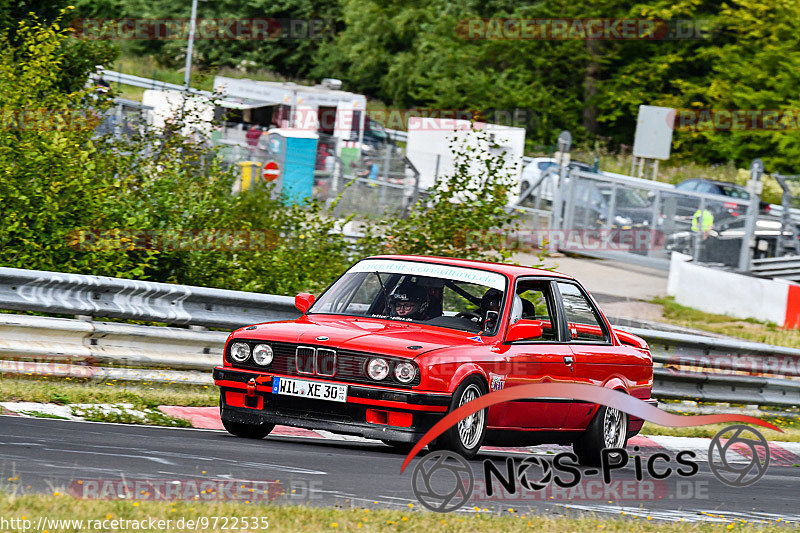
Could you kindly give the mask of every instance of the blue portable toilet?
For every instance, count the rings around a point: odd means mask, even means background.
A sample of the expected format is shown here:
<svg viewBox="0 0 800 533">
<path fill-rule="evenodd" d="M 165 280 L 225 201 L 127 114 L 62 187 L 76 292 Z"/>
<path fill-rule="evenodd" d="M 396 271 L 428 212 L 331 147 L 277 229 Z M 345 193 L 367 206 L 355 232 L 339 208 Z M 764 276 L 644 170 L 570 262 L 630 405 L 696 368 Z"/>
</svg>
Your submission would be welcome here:
<svg viewBox="0 0 800 533">
<path fill-rule="evenodd" d="M 295 129 L 280 128 L 270 130 L 268 141 L 269 152 L 273 154 L 280 167 L 277 189 L 287 204 L 296 204 L 301 203 L 312 196 L 318 137 L 316 133 Z"/>
</svg>

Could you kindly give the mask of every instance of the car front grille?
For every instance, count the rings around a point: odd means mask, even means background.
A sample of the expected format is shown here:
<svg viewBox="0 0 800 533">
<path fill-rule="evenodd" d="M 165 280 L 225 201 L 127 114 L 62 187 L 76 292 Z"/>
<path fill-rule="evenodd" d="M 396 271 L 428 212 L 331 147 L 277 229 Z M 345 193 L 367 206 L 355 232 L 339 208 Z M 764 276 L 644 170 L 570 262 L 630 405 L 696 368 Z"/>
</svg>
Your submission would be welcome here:
<svg viewBox="0 0 800 533">
<path fill-rule="evenodd" d="M 258 344 L 267 343 L 272 347 L 274 356 L 273 362 L 265 367 L 258 365 L 249 359 L 244 363 L 238 363 L 230 359 L 227 349 L 225 355 L 228 361 L 235 367 L 271 372 L 282 375 L 305 377 L 326 378 L 346 382 L 379 384 L 404 388 L 418 385 L 420 381 L 419 372 L 411 383 L 403 384 L 395 379 L 393 372 L 383 381 L 375 381 L 367 376 L 366 367 L 369 360 L 379 356 L 387 360 L 391 366 L 393 361 L 405 361 L 406 359 L 396 358 L 344 349 L 335 349 L 325 346 L 302 345 L 270 341 L 237 339 L 238 342 L 247 342 L 252 347 Z"/>
</svg>

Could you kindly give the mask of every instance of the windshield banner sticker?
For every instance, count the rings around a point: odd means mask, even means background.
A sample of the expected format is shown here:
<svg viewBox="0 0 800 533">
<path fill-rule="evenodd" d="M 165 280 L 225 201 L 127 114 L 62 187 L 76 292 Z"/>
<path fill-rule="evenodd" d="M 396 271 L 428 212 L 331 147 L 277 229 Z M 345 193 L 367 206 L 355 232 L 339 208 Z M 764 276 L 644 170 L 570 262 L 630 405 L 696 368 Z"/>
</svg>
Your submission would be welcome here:
<svg viewBox="0 0 800 533">
<path fill-rule="evenodd" d="M 377 272 L 392 274 L 414 275 L 441 278 L 481 285 L 503 291 L 505 287 L 505 279 L 503 275 L 497 273 L 480 270 L 428 263 L 374 259 L 362 261 L 352 267 L 349 272 Z"/>
</svg>

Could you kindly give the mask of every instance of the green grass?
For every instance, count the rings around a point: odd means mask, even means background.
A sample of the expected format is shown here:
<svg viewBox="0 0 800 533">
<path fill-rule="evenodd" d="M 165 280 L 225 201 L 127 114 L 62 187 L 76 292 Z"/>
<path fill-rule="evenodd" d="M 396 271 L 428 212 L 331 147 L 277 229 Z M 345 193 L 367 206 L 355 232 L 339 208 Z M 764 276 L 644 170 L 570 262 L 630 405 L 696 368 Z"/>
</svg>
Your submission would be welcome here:
<svg viewBox="0 0 800 533">
<path fill-rule="evenodd" d="M 146 408 L 133 413 L 126 409 L 120 408 L 119 412 L 108 412 L 104 409 L 91 407 L 87 408 L 72 407 L 72 411 L 73 415 L 82 417 L 84 420 L 96 422 L 104 422 L 125 424 L 146 425 L 153 425 L 169 427 L 192 427 L 191 423 L 184 419 L 170 416 L 165 414 L 156 408 Z"/>
<path fill-rule="evenodd" d="M 22 414 L 39 418 L 46 418 L 53 419 L 68 420 L 68 418 L 53 414 L 39 411 L 36 410 L 20 411 L 21 415 Z"/>
<path fill-rule="evenodd" d="M 554 515 L 536 515 L 507 510 L 500 516 L 487 513 L 469 514 L 439 514 L 418 511 L 416 507 L 400 510 L 365 509 L 361 508 L 345 509 L 289 505 L 251 505 L 243 503 L 135 502 L 120 500 L 77 500 L 56 489 L 53 494 L 16 496 L 9 494 L 0 495 L 0 515 L 6 519 L 24 517 L 35 525 L 42 515 L 50 519 L 107 520 L 140 520 L 146 518 L 172 521 L 172 527 L 160 531 L 187 531 L 186 525 L 182 530 L 175 527 L 178 520 L 205 519 L 210 526 L 197 528 L 203 531 L 229 531 L 234 517 L 267 517 L 268 529 L 248 529 L 254 531 L 300 532 L 342 531 L 451 533 L 541 531 L 596 532 L 600 531 L 640 533 L 651 532 L 709 532 L 725 530 L 725 525 L 704 523 L 659 523 L 649 519 L 624 516 L 623 511 L 618 518 L 605 518 L 589 515 L 574 518 Z M 758 525 L 744 522 L 738 522 L 727 529 L 746 531 L 780 532 L 789 530 L 787 526 L 776 522 Z M 122 529 L 104 529 L 104 531 L 122 531 Z M 218 520 L 217 527 L 213 527 L 215 516 Z M 228 523 L 228 529 L 223 529 L 223 523 Z"/>
<path fill-rule="evenodd" d="M 739 319 L 725 315 L 711 314 L 688 307 L 683 306 L 675 302 L 673 297 L 654 298 L 651 302 L 662 305 L 663 309 L 663 320 L 670 323 L 739 338 L 752 341 L 794 348 L 800 348 L 800 330 L 788 330 L 780 328 L 777 324 L 762 322 L 752 319 Z"/>
<path fill-rule="evenodd" d="M 134 408 L 145 412 L 145 418 L 140 418 L 130 413 L 106 413 L 98 409 L 83 409 L 75 414 L 91 421 L 156 425 L 175 427 L 191 427 L 186 420 L 165 415 L 156 408 L 160 405 L 195 406 L 217 406 L 219 399 L 218 389 L 213 386 L 203 386 L 176 384 L 152 383 L 98 382 L 65 378 L 4 378 L 0 379 L 0 400 L 7 402 L 27 402 L 52 403 L 61 405 L 80 404 L 115 404 L 126 403 L 133 404 Z M 768 440 L 800 442 L 800 419 L 796 414 L 788 413 L 784 416 L 761 417 L 783 428 L 785 433 L 763 430 Z M 642 435 L 666 435 L 696 437 L 713 437 L 724 425 L 683 428 L 664 427 L 646 423 L 641 431 Z M 61 418 L 56 416 L 31 411 L 25 414 L 50 418 Z"/>
<path fill-rule="evenodd" d="M 154 408 L 160 405 L 195 406 L 218 406 L 219 394 L 217 387 L 171 383 L 130 383 L 113 380 L 97 382 L 66 378 L 44 378 L 3 377 L 0 381 L 0 398 L 6 402 L 27 402 L 54 403 L 62 405 L 81 403 L 100 403 L 104 404 L 131 403 L 137 408 Z"/>
<path fill-rule="evenodd" d="M 763 416 L 757 417 L 771 423 L 782 429 L 783 433 L 756 426 L 751 426 L 763 434 L 768 441 L 800 442 L 800 418 L 796 416 Z M 640 434 L 644 436 L 653 435 L 662 435 L 684 437 L 700 437 L 709 438 L 713 437 L 721 430 L 731 424 L 718 424 L 679 428 L 667 427 L 645 422 Z"/>
</svg>

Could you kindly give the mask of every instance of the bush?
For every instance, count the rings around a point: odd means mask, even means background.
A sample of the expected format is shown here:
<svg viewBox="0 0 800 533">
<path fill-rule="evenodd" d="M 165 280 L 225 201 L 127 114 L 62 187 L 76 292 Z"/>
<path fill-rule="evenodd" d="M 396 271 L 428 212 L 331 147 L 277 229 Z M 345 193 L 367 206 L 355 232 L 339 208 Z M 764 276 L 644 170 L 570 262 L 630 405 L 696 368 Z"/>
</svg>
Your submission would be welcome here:
<svg viewBox="0 0 800 533">
<path fill-rule="evenodd" d="M 285 205 L 269 186 L 259 186 L 244 194 L 231 192 L 236 175 L 201 136 L 180 134 L 198 119 L 188 107 L 161 131 L 135 130 L 124 136 L 100 135 L 94 130 L 110 103 L 90 90 L 66 91 L 59 77 L 63 67 L 61 46 L 68 36 L 56 23 L 49 25 L 23 22 L 16 34 L 19 43 L 0 42 L 14 52 L 0 57 L 0 96 L 5 117 L 20 117 L 19 111 L 38 113 L 40 109 L 48 110 L 46 128 L 8 120 L 0 132 L 0 217 L 0 264 L 13 267 L 100 275 L 281 294 L 321 290 L 361 255 L 383 252 L 445 255 L 478 258 L 488 254 L 466 238 L 470 231 L 497 231 L 514 222 L 505 210 L 509 171 L 501 155 L 493 155 L 466 144 L 456 149 L 459 158 L 454 175 L 441 179 L 431 197 L 414 204 L 407 218 L 378 220 L 358 242 L 348 241 L 340 230 L 345 221 L 333 219 L 314 201 L 302 205 Z M 240 236 L 248 230 L 265 239 L 252 249 L 237 243 L 222 249 L 207 242 L 208 230 Z M 140 239 L 141 235 L 178 236 L 178 242 Z M 487 255 L 500 260 L 508 258 L 507 250 L 493 250 Z M 476 132 L 478 142 L 488 143 L 485 133 Z"/>
</svg>

